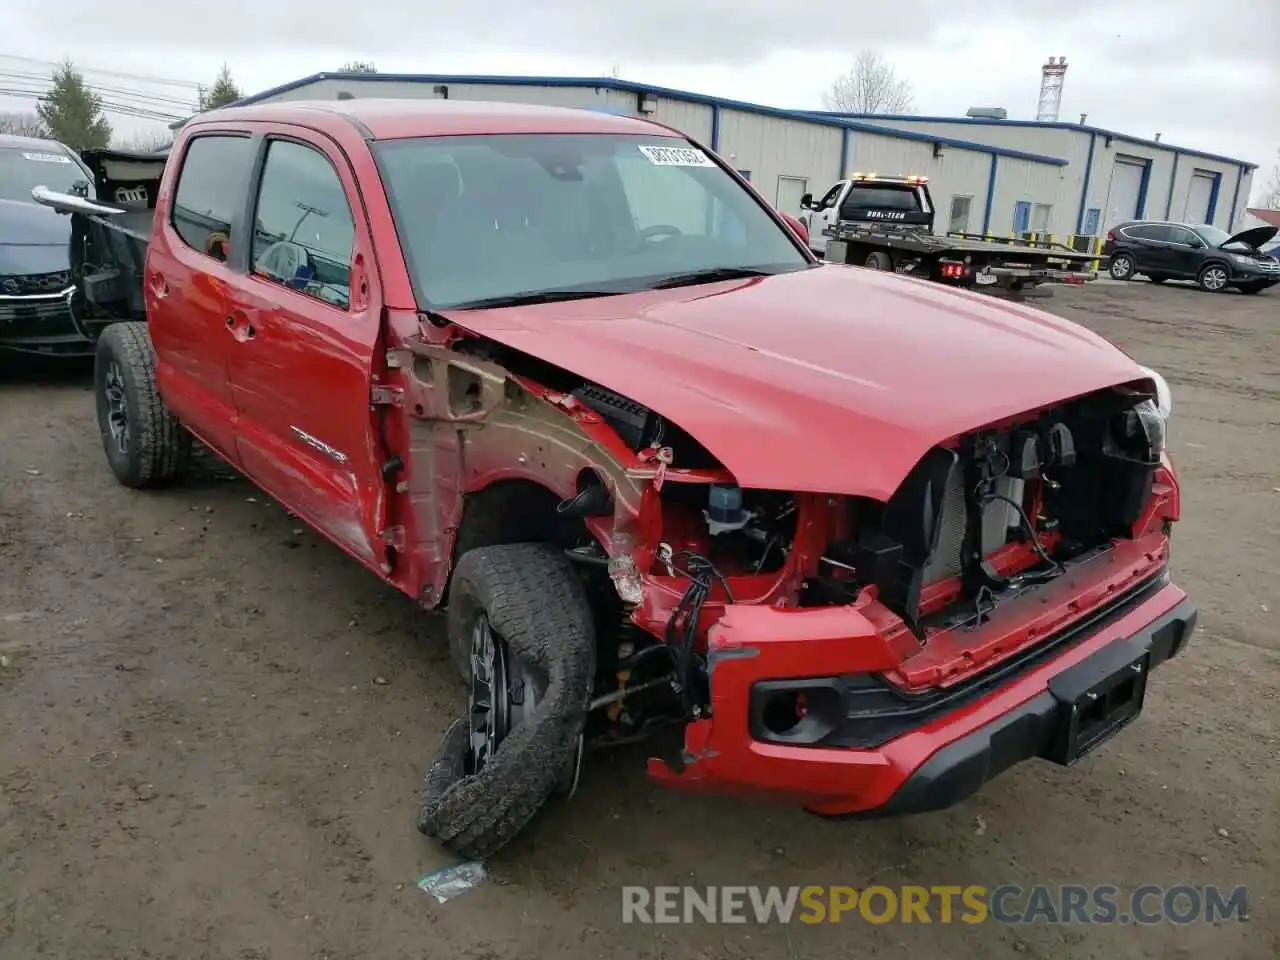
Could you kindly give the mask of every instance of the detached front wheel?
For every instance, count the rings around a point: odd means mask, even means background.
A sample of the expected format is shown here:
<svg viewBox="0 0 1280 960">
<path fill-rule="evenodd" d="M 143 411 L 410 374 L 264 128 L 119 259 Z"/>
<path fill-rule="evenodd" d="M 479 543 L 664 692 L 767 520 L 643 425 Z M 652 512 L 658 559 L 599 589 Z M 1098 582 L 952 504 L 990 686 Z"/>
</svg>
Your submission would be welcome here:
<svg viewBox="0 0 1280 960">
<path fill-rule="evenodd" d="M 139 489 L 162 487 L 174 482 L 189 457 L 191 446 L 190 434 L 176 421 L 160 399 L 155 382 L 155 356 L 145 322 L 120 322 L 107 327 L 98 340 L 95 357 L 94 384 L 98 422 L 105 452 L 113 473 L 122 485 Z"/>
<path fill-rule="evenodd" d="M 446 730 L 436 759 L 427 772 L 418 821 L 419 830 L 459 856 L 483 860 L 512 841 L 555 793 L 572 791 L 581 759 L 583 733 L 596 665 L 596 639 L 591 608 L 578 577 L 561 550 L 539 543 L 518 543 L 472 549 L 459 559 L 452 578 L 447 611 L 449 639 L 456 655 L 465 653 L 469 696 L 467 712 Z"/>
</svg>

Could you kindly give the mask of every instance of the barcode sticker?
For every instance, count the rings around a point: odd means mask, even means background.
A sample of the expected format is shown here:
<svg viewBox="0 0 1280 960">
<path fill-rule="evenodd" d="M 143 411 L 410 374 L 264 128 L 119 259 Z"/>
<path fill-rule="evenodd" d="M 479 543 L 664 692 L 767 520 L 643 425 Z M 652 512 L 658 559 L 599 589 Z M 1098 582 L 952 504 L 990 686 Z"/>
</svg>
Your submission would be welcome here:
<svg viewBox="0 0 1280 960">
<path fill-rule="evenodd" d="M 71 164 L 70 158 L 65 155 L 44 153 L 30 153 L 24 152 L 22 155 L 25 159 L 34 161 L 56 163 Z"/>
<path fill-rule="evenodd" d="M 695 167 L 711 167 L 716 164 L 701 150 L 689 147 L 675 147 L 651 145 L 638 145 L 639 150 L 653 165 Z"/>
</svg>

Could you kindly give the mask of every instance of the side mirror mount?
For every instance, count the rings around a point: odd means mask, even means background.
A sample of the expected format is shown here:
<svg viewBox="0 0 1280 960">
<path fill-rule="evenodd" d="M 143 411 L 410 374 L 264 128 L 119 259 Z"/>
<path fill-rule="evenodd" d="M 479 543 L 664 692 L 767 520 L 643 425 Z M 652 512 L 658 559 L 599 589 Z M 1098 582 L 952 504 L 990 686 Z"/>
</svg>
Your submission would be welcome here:
<svg viewBox="0 0 1280 960">
<path fill-rule="evenodd" d="M 813 198 L 811 193 L 805 193 L 800 200 L 800 205 L 801 209 L 813 209 Z"/>
</svg>

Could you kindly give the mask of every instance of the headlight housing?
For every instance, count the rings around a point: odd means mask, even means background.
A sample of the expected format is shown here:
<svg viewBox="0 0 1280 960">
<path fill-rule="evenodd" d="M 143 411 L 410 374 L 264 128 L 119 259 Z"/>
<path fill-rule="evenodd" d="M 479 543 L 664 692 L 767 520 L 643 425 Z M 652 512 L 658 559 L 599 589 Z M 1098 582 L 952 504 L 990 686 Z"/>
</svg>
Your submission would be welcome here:
<svg viewBox="0 0 1280 960">
<path fill-rule="evenodd" d="M 1171 415 L 1172 409 L 1172 396 L 1170 387 L 1164 377 L 1153 369 L 1146 367 L 1141 367 L 1143 373 L 1151 379 L 1155 385 L 1156 391 L 1155 405 L 1156 411 L 1163 420 L 1167 421 Z"/>
</svg>

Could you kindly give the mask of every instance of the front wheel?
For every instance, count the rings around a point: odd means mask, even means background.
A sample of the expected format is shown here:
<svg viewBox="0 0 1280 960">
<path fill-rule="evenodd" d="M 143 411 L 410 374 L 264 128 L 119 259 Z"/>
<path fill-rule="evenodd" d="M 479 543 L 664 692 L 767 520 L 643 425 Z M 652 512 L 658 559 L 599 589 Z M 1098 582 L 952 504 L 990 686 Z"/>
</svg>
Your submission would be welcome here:
<svg viewBox="0 0 1280 960">
<path fill-rule="evenodd" d="M 106 456 L 113 472 L 120 484 L 139 489 L 164 487 L 176 479 L 190 456 L 191 437 L 166 408 L 157 391 L 155 375 L 155 356 L 146 324 L 139 322 L 120 322 L 108 326 L 98 339 L 95 356 L 94 382 L 98 422 Z"/>
<path fill-rule="evenodd" d="M 450 645 L 467 650 L 468 711 L 445 732 L 437 758 L 426 775 L 417 828 L 456 855 L 483 860 L 512 841 L 556 792 L 572 792 L 581 758 L 584 726 L 596 667 L 596 639 L 592 609 L 575 571 L 561 550 L 539 543 L 517 543 L 471 549 L 459 559 L 453 574 L 447 610 Z"/>
<path fill-rule="evenodd" d="M 1229 273 L 1227 267 L 1221 264 L 1211 263 L 1203 268 L 1198 275 L 1197 282 L 1202 290 L 1213 293 L 1220 293 L 1226 290 L 1229 279 Z"/>
<path fill-rule="evenodd" d="M 1111 258 L 1109 272 L 1112 279 L 1124 281 L 1132 280 L 1135 270 L 1135 263 L 1132 257 L 1126 253 L 1118 253 Z"/>
</svg>

